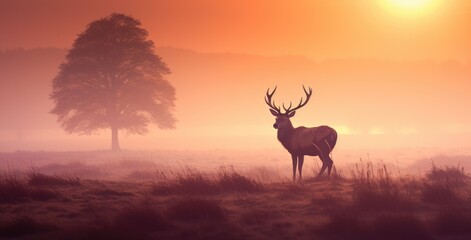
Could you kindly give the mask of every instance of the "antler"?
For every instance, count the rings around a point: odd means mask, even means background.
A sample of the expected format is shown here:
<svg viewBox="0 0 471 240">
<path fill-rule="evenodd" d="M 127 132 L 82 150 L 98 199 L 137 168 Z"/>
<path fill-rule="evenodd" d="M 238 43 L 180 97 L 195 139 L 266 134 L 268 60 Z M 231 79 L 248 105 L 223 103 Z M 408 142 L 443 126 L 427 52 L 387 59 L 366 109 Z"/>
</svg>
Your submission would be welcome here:
<svg viewBox="0 0 471 240">
<path fill-rule="evenodd" d="M 281 110 L 280 107 L 276 107 L 275 102 L 271 99 L 275 92 L 277 88 L 277 85 L 271 93 L 270 95 L 269 90 L 271 89 L 267 89 L 266 95 L 265 97 L 265 101 L 270 108 L 280 114 L 281 114 Z"/>
<path fill-rule="evenodd" d="M 294 111 L 306 105 L 310 99 L 310 98 L 312 94 L 312 88 L 309 87 L 307 91 L 305 87 L 303 84 L 303 89 L 306 95 L 306 99 L 303 103 L 303 98 L 301 98 L 300 102 L 296 108 L 291 109 L 292 105 L 292 102 L 290 102 L 290 104 L 288 108 L 287 109 L 283 103 L 283 109 L 287 112 L 284 114 L 289 114 L 289 113 Z"/>
</svg>

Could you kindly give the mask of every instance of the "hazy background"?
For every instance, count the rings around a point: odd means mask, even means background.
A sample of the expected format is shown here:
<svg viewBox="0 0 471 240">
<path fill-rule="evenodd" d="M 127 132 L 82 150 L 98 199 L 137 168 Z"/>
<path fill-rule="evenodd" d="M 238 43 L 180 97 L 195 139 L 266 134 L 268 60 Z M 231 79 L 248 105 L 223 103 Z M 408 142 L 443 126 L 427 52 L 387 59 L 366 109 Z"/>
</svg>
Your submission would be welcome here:
<svg viewBox="0 0 471 240">
<path fill-rule="evenodd" d="M 210 149 L 241 149 L 260 150 L 281 148 L 272 125 L 274 120 L 263 100 L 266 89 L 278 85 L 278 91 L 274 97 L 276 102 L 298 101 L 303 95 L 302 84 L 313 87 L 314 94 L 309 104 L 298 111 L 293 120 L 294 125 L 314 126 L 324 124 L 332 125 L 339 132 L 338 151 L 388 149 L 430 149 L 446 153 L 448 148 L 455 153 L 470 148 L 471 124 L 471 64 L 471 2 L 464 0 L 443 1 L 435 0 L 423 9 L 402 9 L 388 0 L 378 1 L 320 1 L 204 0 L 200 1 L 166 0 L 155 1 L 147 0 L 134 1 L 88 0 L 81 1 L 45 0 L 41 1 L 1 0 L 0 8 L 0 151 L 37 150 L 55 151 L 108 149 L 111 141 L 109 130 L 105 130 L 99 135 L 86 136 L 68 135 L 59 127 L 54 115 L 47 113 L 53 108 L 49 96 L 52 80 L 77 34 L 81 33 L 89 22 L 116 12 L 129 14 L 140 20 L 156 45 L 155 52 L 162 57 L 172 71 L 167 77 L 177 90 L 176 115 L 178 121 L 176 130 L 164 131 L 153 128 L 147 136 L 121 135 L 121 144 L 124 149 L 175 149 L 179 150 Z"/>
</svg>

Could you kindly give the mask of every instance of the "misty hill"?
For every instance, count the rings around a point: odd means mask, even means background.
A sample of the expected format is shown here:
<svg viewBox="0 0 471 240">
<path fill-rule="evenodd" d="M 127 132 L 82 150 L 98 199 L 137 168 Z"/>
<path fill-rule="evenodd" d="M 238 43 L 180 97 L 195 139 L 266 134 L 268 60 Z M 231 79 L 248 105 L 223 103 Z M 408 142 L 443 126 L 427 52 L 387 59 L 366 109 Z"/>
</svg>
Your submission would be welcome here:
<svg viewBox="0 0 471 240">
<path fill-rule="evenodd" d="M 302 95 L 302 84 L 313 86 L 314 93 L 311 103 L 297 113 L 294 123 L 310 126 L 324 124 L 346 127 L 345 131 L 366 133 L 376 126 L 378 131 L 391 132 L 412 131 L 427 132 L 441 125 L 443 131 L 470 131 L 471 114 L 465 113 L 471 101 L 467 86 L 471 75 L 470 67 L 453 61 L 415 61 L 403 62 L 368 59 L 337 59 L 317 61 L 301 56 L 265 56 L 231 53 L 200 53 L 190 50 L 167 47 L 155 49 L 173 72 L 167 76 L 177 89 L 177 107 L 178 129 L 174 131 L 175 136 L 215 136 L 226 135 L 250 136 L 260 134 L 272 135 L 271 125 L 273 120 L 263 100 L 264 93 L 268 87 L 280 86 L 275 98 L 280 102 L 298 102 Z M 49 96 L 52 81 L 66 53 L 63 49 L 47 48 L 49 49 L 11 50 L 0 52 L 0 126 L 1 140 L 28 138 L 28 132 L 32 130 L 46 131 L 59 128 L 54 116 L 48 113 L 52 106 Z"/>
</svg>

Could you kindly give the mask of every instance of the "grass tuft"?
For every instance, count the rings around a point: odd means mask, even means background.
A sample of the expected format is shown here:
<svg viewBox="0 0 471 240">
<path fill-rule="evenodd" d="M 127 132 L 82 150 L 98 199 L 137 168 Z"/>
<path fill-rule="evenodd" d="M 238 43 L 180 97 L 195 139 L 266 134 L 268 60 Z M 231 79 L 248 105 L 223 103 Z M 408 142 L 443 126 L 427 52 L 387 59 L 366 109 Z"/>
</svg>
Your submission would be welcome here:
<svg viewBox="0 0 471 240">
<path fill-rule="evenodd" d="M 194 169 L 186 168 L 183 172 L 176 174 L 175 179 L 168 180 L 164 182 L 161 182 L 154 187 L 154 193 L 158 195 L 175 194 L 181 194 L 198 195 L 202 194 L 206 195 L 219 193 L 220 191 L 219 187 L 205 174 L 201 172 Z"/>
<path fill-rule="evenodd" d="M 0 176 L 0 203 L 19 203 L 24 202 L 29 200 L 42 201 L 46 201 L 59 198 L 61 195 L 60 193 L 47 188 L 33 187 L 24 179 L 18 177 L 18 174 L 11 172 L 9 173 L 5 173 Z"/>
<path fill-rule="evenodd" d="M 422 195 L 422 200 L 425 202 L 435 204 L 453 204 L 462 203 L 466 202 L 467 194 L 464 190 L 463 186 L 466 186 L 466 181 L 468 177 L 465 173 L 463 168 L 458 167 L 448 167 L 450 166 L 438 167 L 433 164 L 432 170 L 428 173 L 427 173 L 423 184 Z"/>
<path fill-rule="evenodd" d="M 356 165 L 356 171 L 352 172 L 353 180 L 352 190 L 353 205 L 361 210 L 384 211 L 407 210 L 413 208 L 415 204 L 413 196 L 415 196 L 408 191 L 412 180 L 403 179 L 401 180 L 396 180 L 392 179 L 385 165 L 381 166 L 376 169 L 374 168 L 372 163 L 367 163 L 366 167 L 362 166 Z"/>
<path fill-rule="evenodd" d="M 183 171 L 181 173 L 175 174 L 175 178 L 160 182 L 154 186 L 153 193 L 159 195 L 173 194 L 196 195 L 213 195 L 228 192 L 247 192 L 251 193 L 263 191 L 262 185 L 236 172 L 232 167 L 228 169 L 225 167 L 221 167 L 217 176 L 213 177 L 194 169 L 187 168 Z"/>
<path fill-rule="evenodd" d="M 463 185 L 468 177 L 465 172 L 463 167 L 458 166 L 454 167 L 447 166 L 439 167 L 437 167 L 434 163 L 431 170 L 431 171 L 426 174 L 426 178 L 429 182 L 438 183 L 446 185 Z"/>
<path fill-rule="evenodd" d="M 33 186 L 79 186 L 81 185 L 80 180 L 78 177 L 65 176 L 54 175 L 56 176 L 51 176 L 35 172 L 33 172 L 29 174 L 28 179 L 28 184 L 29 184 Z"/>
<path fill-rule="evenodd" d="M 262 185 L 248 178 L 243 176 L 236 172 L 232 166 L 229 169 L 224 166 L 222 166 L 219 171 L 219 175 L 218 184 L 222 189 L 223 191 L 236 192 L 258 192 L 264 189 Z"/>
<path fill-rule="evenodd" d="M 427 182 L 423 184 L 422 196 L 422 200 L 425 202 L 435 204 L 445 204 L 458 203 L 461 201 L 461 197 L 460 197 L 458 192 L 453 187 L 439 184 L 427 183 Z"/>
<path fill-rule="evenodd" d="M 27 185 L 24 180 L 19 178 L 17 174 L 12 172 L 8 172 L 0 175 L 0 203 L 16 203 L 26 201 L 29 197 L 30 189 Z"/>
</svg>

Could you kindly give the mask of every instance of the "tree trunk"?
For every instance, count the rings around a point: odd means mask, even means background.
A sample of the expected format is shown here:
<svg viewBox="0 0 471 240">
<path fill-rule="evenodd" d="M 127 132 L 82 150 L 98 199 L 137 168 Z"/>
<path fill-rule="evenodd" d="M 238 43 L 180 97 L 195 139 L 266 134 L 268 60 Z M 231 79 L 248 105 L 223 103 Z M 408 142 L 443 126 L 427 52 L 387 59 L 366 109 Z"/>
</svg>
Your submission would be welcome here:
<svg viewBox="0 0 471 240">
<path fill-rule="evenodd" d="M 118 132 L 118 128 L 113 126 L 111 129 L 112 131 L 112 145 L 111 147 L 112 151 L 119 151 L 121 150 L 119 145 Z"/>
</svg>

